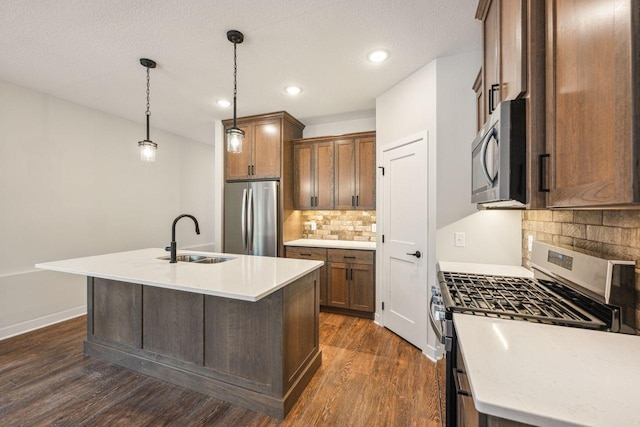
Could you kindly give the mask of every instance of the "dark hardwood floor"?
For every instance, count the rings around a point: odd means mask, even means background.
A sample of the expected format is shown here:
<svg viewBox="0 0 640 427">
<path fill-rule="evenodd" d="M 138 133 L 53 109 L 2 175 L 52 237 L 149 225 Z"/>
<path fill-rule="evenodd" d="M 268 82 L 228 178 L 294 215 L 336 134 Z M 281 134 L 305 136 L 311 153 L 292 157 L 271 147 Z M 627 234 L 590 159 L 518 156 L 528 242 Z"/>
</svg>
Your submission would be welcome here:
<svg viewBox="0 0 640 427">
<path fill-rule="evenodd" d="M 323 354 L 322 366 L 285 420 L 279 420 L 176 386 L 82 355 L 82 345 L 86 332 L 86 320 L 84 316 L 0 342 L 0 426 L 143 426 L 147 425 L 160 426 L 279 426 L 441 426 L 444 414 L 444 372 L 442 363 L 436 365 L 423 356 L 420 351 L 386 329 L 377 326 L 370 320 L 321 312 L 320 341 Z"/>
</svg>

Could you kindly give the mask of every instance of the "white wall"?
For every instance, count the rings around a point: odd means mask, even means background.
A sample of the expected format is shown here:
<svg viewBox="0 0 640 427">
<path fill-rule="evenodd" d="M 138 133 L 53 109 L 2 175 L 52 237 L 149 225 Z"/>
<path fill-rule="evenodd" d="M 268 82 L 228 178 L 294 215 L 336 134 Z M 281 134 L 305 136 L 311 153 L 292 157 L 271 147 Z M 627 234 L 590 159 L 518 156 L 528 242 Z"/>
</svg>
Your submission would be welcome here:
<svg viewBox="0 0 640 427">
<path fill-rule="evenodd" d="M 371 111 L 368 117 L 346 120 L 338 120 L 325 123 L 313 124 L 307 125 L 303 131 L 303 137 L 306 138 L 325 136 L 339 135 L 351 133 L 370 131 L 376 130 L 375 112 Z"/>
<path fill-rule="evenodd" d="M 202 235 L 195 235 L 193 225 L 182 219 L 177 231 L 178 247 L 210 245 L 214 240 L 212 206 L 213 146 L 196 142 L 151 128 L 151 139 L 159 145 L 156 164 L 145 164 L 139 160 L 137 142 L 145 137 L 145 124 L 132 122 L 18 86 L 0 81 L 0 224 L 0 339 L 85 312 L 85 282 L 83 277 L 35 270 L 34 263 L 149 247 L 164 247 L 170 242 L 172 221 L 179 213 L 191 213 L 199 219 Z"/>
<path fill-rule="evenodd" d="M 471 171 L 470 146 L 475 134 L 475 96 L 472 85 L 481 64 L 481 52 L 472 53 L 440 58 L 426 65 L 377 98 L 376 103 L 376 122 L 378 157 L 385 145 L 409 136 L 428 131 L 429 144 L 436 144 L 436 159 L 424 168 L 435 168 L 436 180 L 436 218 L 430 232 L 429 248 L 435 247 L 435 260 L 461 261 L 519 265 L 521 261 L 521 229 L 518 212 L 503 211 L 479 212 L 470 201 L 470 175 Z M 439 353 L 434 335 L 429 330 L 428 339 L 428 348 L 422 350 L 431 357 L 437 357 Z M 466 246 L 462 248 L 453 247 L 453 231 L 466 233 Z M 377 295 L 383 294 L 380 278 L 384 277 L 380 269 L 383 263 L 380 256 L 377 260 Z M 436 269 L 434 260 L 429 267 L 429 287 L 436 284 Z M 378 221 L 382 223 L 382 212 L 377 212 Z"/>
</svg>

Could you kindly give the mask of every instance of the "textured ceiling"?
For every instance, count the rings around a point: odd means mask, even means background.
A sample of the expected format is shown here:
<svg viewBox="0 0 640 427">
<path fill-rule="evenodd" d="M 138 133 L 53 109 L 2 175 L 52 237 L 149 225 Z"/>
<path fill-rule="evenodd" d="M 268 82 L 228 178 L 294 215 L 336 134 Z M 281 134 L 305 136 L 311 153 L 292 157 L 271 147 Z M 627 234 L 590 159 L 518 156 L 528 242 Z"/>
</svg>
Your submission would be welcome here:
<svg viewBox="0 0 640 427">
<path fill-rule="evenodd" d="M 159 66 L 151 72 L 151 125 L 202 142 L 212 143 L 213 120 L 231 118 L 233 109 L 223 109 L 214 104 L 217 98 L 232 98 L 233 46 L 226 38 L 226 30 L 237 29 L 245 34 L 245 42 L 238 46 L 238 116 L 286 110 L 306 124 L 323 122 L 323 117 L 344 117 L 375 108 L 376 97 L 434 58 L 481 49 L 480 23 L 474 20 L 476 0 L 236 0 L 232 1 L 210 0 L 0 0 L 0 79 L 142 123 L 145 109 L 145 70 L 138 62 L 140 57 L 152 58 Z M 367 53 L 379 47 L 388 50 L 391 56 L 384 64 L 371 64 L 366 59 Z M 301 85 L 303 93 L 294 99 L 282 90 L 289 84 Z"/>
</svg>

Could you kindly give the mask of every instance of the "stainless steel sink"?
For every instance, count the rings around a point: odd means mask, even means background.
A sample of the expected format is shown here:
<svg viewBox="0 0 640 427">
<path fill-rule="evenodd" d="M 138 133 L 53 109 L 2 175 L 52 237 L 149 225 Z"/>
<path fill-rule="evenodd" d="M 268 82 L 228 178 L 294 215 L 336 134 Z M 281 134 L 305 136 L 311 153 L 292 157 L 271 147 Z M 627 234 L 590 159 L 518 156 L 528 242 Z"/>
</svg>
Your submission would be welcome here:
<svg viewBox="0 0 640 427">
<path fill-rule="evenodd" d="M 176 260 L 179 262 L 187 262 L 203 264 L 215 264 L 225 262 L 231 260 L 235 258 L 215 257 L 209 257 L 201 255 L 189 254 L 181 254 L 176 256 Z M 162 257 L 158 257 L 157 259 L 169 261 L 171 256 L 164 256 Z"/>
</svg>

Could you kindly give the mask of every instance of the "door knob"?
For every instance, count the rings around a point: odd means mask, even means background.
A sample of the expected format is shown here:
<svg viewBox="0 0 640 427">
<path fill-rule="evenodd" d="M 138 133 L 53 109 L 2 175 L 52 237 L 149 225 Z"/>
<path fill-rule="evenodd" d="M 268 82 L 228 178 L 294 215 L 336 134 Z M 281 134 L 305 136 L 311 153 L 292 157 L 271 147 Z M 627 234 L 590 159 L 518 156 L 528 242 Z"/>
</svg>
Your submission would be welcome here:
<svg viewBox="0 0 640 427">
<path fill-rule="evenodd" d="M 407 253 L 407 255 L 414 256 L 417 258 L 420 258 L 422 255 L 420 251 L 416 251 L 415 253 Z"/>
</svg>

